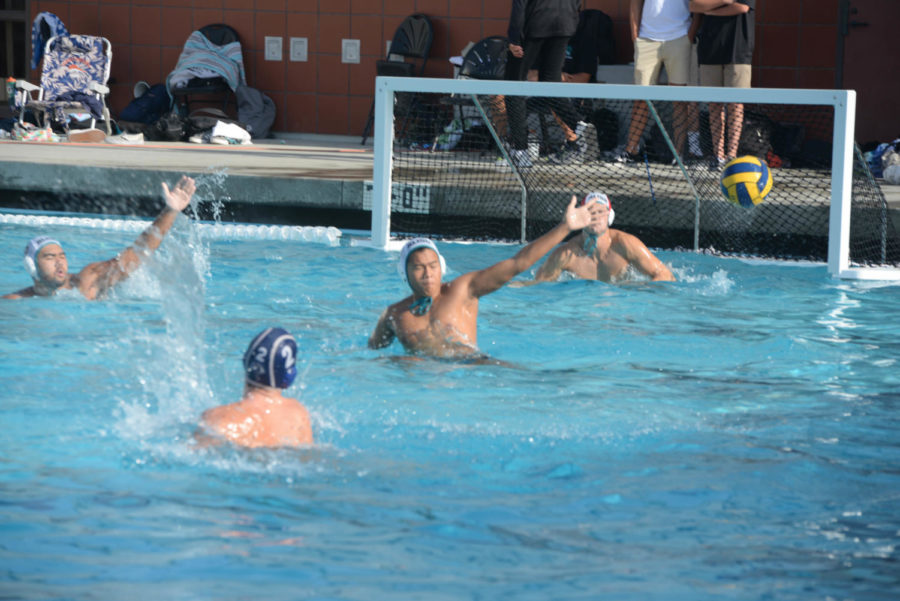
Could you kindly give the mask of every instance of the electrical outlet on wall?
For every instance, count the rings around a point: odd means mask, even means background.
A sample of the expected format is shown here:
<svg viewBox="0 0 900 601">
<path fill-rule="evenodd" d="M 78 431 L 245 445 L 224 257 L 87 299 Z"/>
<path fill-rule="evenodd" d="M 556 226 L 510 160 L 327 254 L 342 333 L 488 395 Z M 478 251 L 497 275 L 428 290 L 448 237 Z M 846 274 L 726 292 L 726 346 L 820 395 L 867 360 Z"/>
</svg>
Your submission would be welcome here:
<svg viewBox="0 0 900 601">
<path fill-rule="evenodd" d="M 282 61 L 282 38 L 275 36 L 265 36 L 264 42 L 265 52 L 265 60 L 270 61 Z"/>
<path fill-rule="evenodd" d="M 342 39 L 342 63 L 360 63 L 360 40 L 356 39 Z"/>
<path fill-rule="evenodd" d="M 308 62 L 308 38 L 302 37 L 290 37 L 290 60 L 296 62 Z"/>
</svg>

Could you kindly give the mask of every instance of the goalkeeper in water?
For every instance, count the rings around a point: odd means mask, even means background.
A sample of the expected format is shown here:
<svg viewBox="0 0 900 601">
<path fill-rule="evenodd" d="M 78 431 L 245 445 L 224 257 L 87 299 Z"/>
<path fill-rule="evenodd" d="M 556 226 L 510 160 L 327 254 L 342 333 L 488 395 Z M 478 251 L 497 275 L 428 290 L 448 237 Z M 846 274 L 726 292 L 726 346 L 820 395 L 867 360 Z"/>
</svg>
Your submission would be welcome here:
<svg viewBox="0 0 900 601">
<path fill-rule="evenodd" d="M 667 266 L 653 254 L 639 238 L 623 231 L 611 228 L 615 215 L 608 197 L 600 192 L 592 192 L 579 201 L 578 205 L 595 207 L 600 213 L 600 219 L 555 249 L 536 273 L 535 282 L 556 280 L 564 270 L 579 278 L 614 282 L 635 279 L 640 273 L 654 281 L 675 281 L 675 277 Z"/>
</svg>

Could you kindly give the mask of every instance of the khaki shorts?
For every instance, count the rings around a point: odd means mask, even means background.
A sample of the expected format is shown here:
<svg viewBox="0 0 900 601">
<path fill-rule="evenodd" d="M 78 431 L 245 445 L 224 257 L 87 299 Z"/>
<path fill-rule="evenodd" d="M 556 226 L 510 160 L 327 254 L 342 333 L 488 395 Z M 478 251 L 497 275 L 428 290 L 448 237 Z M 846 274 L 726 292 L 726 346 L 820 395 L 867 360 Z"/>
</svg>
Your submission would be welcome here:
<svg viewBox="0 0 900 601">
<path fill-rule="evenodd" d="M 690 73 L 691 44 L 687 35 L 679 38 L 663 42 L 640 38 L 635 41 L 634 48 L 634 83 L 638 85 L 653 85 L 657 83 L 661 66 L 665 66 L 669 84 L 680 85 L 688 85 Z"/>
<path fill-rule="evenodd" d="M 710 87 L 724 87 L 747 88 L 751 88 L 751 77 L 752 69 L 750 64 L 729 64 L 725 65 L 699 65 L 700 85 Z"/>
<path fill-rule="evenodd" d="M 697 44 L 693 43 L 691 46 L 691 55 L 688 85 L 693 86 L 700 86 L 699 66 L 698 61 Z"/>
</svg>

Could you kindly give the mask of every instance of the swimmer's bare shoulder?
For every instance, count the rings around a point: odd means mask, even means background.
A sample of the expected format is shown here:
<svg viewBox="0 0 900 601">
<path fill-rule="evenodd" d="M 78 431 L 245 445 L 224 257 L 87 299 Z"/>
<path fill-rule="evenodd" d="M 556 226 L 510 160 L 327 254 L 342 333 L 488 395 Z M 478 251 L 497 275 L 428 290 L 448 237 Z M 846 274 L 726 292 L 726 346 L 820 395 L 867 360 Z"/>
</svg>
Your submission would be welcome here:
<svg viewBox="0 0 900 601">
<path fill-rule="evenodd" d="M 255 410 L 246 408 L 242 402 L 210 408 L 203 412 L 199 427 L 194 434 L 195 443 L 201 447 L 215 446 L 228 442 L 248 447 L 271 447 L 311 445 L 314 441 L 311 426 L 311 419 L 307 408 L 294 398 L 281 397 L 285 404 L 274 412 L 262 416 Z"/>
<path fill-rule="evenodd" d="M 640 272 L 649 277 L 654 281 L 676 281 L 675 277 L 667 266 L 657 257 L 648 248 L 639 238 L 623 231 L 610 229 L 610 233 L 612 237 L 612 247 Z"/>
</svg>

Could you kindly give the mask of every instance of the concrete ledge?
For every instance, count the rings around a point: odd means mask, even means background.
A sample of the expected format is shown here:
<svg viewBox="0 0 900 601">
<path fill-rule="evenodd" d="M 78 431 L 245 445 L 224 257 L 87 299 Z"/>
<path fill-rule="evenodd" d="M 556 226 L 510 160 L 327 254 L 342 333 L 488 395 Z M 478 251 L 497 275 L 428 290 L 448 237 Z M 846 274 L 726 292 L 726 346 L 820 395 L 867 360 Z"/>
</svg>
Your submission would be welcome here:
<svg viewBox="0 0 900 601">
<path fill-rule="evenodd" d="M 364 212 L 364 181 L 372 179 L 373 152 L 353 138 L 305 136 L 264 144 L 230 147 L 207 145 L 151 143 L 132 146 L 101 144 L 55 144 L 0 141 L 0 188 L 22 196 L 30 194 L 71 198 L 64 210 L 107 210 L 111 198 L 134 199 L 157 209 L 160 196 L 160 181 L 174 182 L 184 173 L 197 177 L 200 186 L 200 198 L 209 201 L 284 209 L 301 208 Z M 430 213 L 442 215 L 519 219 L 522 195 L 514 178 L 491 160 L 481 164 L 463 154 L 454 156 L 467 161 L 448 169 L 445 158 L 435 157 L 430 161 L 427 154 L 415 156 L 414 166 L 398 162 L 397 179 L 420 177 L 430 185 Z M 598 163 L 596 168 L 605 172 L 603 187 L 615 200 L 619 224 L 674 229 L 693 228 L 694 197 L 676 167 L 653 164 L 655 199 L 634 195 L 636 181 L 645 179 L 645 171 Z M 740 211 L 724 203 L 708 201 L 701 204 L 701 219 L 709 227 L 725 228 L 730 221 L 737 229 L 759 233 L 818 235 L 828 227 L 828 203 L 814 200 L 791 209 L 802 212 L 804 218 L 792 221 L 768 219 L 771 212 L 778 210 L 778 192 L 752 212 Z M 562 209 L 561 199 L 584 182 L 569 168 L 539 164 L 529 172 L 529 219 L 556 221 Z M 900 186 L 882 185 L 896 231 L 900 231 Z M 827 195 L 827 171 L 806 174 L 803 184 L 793 184 L 789 178 L 780 180 L 781 190 L 819 180 L 815 196 Z M 472 185 L 462 187 L 455 176 L 464 171 Z M 881 215 L 870 212 L 864 219 L 879 221 Z M 713 175 L 706 175 L 708 185 L 718 185 Z M 657 211 L 653 203 L 665 203 L 666 211 Z M 260 220 L 267 216 L 265 208 L 257 213 Z"/>
</svg>

